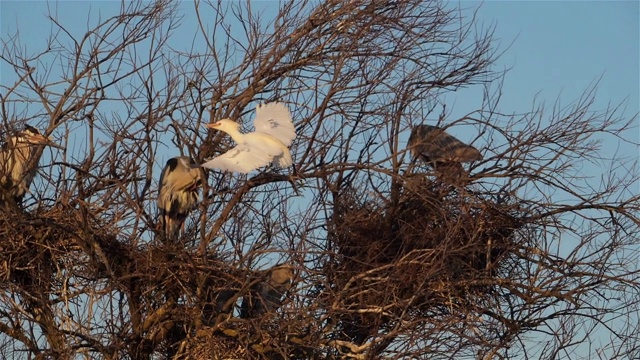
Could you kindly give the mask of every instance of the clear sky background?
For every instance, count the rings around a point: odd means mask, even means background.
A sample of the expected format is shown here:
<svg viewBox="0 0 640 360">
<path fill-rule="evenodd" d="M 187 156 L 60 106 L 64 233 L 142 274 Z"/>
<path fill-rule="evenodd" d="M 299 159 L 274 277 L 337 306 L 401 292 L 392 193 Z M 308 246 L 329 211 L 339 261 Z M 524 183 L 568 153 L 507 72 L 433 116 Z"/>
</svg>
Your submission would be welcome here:
<svg viewBox="0 0 640 360">
<path fill-rule="evenodd" d="M 640 27 L 639 23 L 640 9 L 638 1 L 528 1 L 487 1 L 482 6 L 477 16 L 483 21 L 497 23 L 495 35 L 504 47 L 509 47 L 496 65 L 512 69 L 507 75 L 504 85 L 503 109 L 517 112 L 529 109 L 535 96 L 551 105 L 558 95 L 564 104 L 576 100 L 591 83 L 600 78 L 596 107 L 604 110 L 610 102 L 614 104 L 627 100 L 627 114 L 629 118 L 640 111 Z M 630 136 L 636 144 L 640 141 L 640 130 L 637 124 Z M 463 6 L 475 2 L 462 2 Z"/>
<path fill-rule="evenodd" d="M 504 53 L 496 63 L 494 70 L 510 69 L 505 79 L 501 111 L 505 113 L 521 113 L 531 109 L 534 98 L 550 105 L 559 97 L 563 105 L 575 101 L 591 83 L 599 79 L 596 109 L 604 109 L 610 104 L 626 101 L 626 114 L 629 118 L 640 111 L 640 28 L 640 1 L 488 1 L 482 4 L 475 1 L 462 1 L 460 7 L 471 9 L 481 5 L 477 15 L 480 23 L 486 26 L 496 25 L 495 32 L 496 46 Z M 56 9 L 62 23 L 78 29 L 78 34 L 83 34 L 87 25 L 85 19 L 88 14 L 109 14 L 119 8 L 119 1 L 65 1 L 56 3 L 40 1 L 0 1 L 0 29 L 3 37 L 19 29 L 26 46 L 33 46 L 33 52 L 41 49 L 51 28 L 44 17 L 48 7 Z M 450 99 L 453 104 L 447 107 L 454 117 L 479 108 L 480 98 L 461 92 Z M 196 23 L 188 18 L 192 14 L 193 2 L 185 1 L 183 6 L 186 17 L 176 35 L 184 35 L 184 44 L 190 44 Z M 277 10 L 276 1 L 256 1 L 254 8 L 276 15 Z M 6 84 L 13 79 L 13 70 L 0 68 L 0 81 Z M 640 140 L 640 129 L 637 125 L 628 138 L 638 144 Z M 629 151 L 638 153 L 638 147 L 627 147 Z"/>
<path fill-rule="evenodd" d="M 531 110 L 534 99 L 546 102 L 548 109 L 558 97 L 564 106 L 576 101 L 588 86 L 600 78 L 594 109 L 604 109 L 611 104 L 625 102 L 627 119 L 640 111 L 640 28 L 640 1 L 488 1 L 482 4 L 474 0 L 451 4 L 470 9 L 481 6 L 477 16 L 480 23 L 486 27 L 495 25 L 495 46 L 504 53 L 495 64 L 494 70 L 510 69 L 505 79 L 500 109 L 502 113 L 521 113 Z M 56 10 L 62 23 L 77 31 L 78 37 L 86 31 L 88 14 L 108 16 L 120 7 L 119 1 L 66 1 L 49 3 L 42 1 L 0 1 L 0 29 L 3 37 L 19 29 L 22 42 L 34 53 L 44 46 L 51 27 L 44 17 L 49 7 Z M 455 119 L 479 108 L 482 100 L 476 89 L 471 91 L 460 91 L 447 96 L 447 109 Z M 173 41 L 186 47 L 190 46 L 195 27 L 192 2 L 186 1 L 181 4 L 186 16 Z M 256 1 L 252 8 L 265 13 L 266 18 L 277 13 L 277 1 Z M 630 156 L 639 156 L 638 146 L 608 143 L 606 147 L 612 150 L 620 148 Z M 0 80 L 5 85 L 14 81 L 13 69 L 5 69 L 3 63 L 0 67 Z M 627 134 L 627 139 L 640 144 L 640 128 L 636 122 L 635 128 Z M 460 134 L 453 130 L 464 140 L 471 139 L 473 134 Z"/>
<path fill-rule="evenodd" d="M 534 99 L 547 102 L 549 109 L 559 96 L 563 105 L 576 101 L 590 84 L 599 79 L 595 110 L 603 110 L 611 104 L 625 103 L 624 118 L 631 118 L 640 111 L 640 1 L 604 1 L 600 2 L 582 1 L 486 1 L 476 16 L 485 26 L 496 25 L 495 35 L 497 48 L 505 52 L 495 65 L 494 70 L 510 69 L 505 79 L 500 109 L 502 113 L 521 113 L 531 110 Z M 54 3 L 27 1 L 0 1 L 0 30 L 3 38 L 19 29 L 23 43 L 34 53 L 41 49 L 51 28 L 45 17 L 47 6 L 57 7 L 61 22 L 66 25 L 76 23 L 79 35 L 84 34 L 89 8 L 94 15 L 102 9 L 118 9 L 119 2 L 102 1 L 90 2 L 73 1 Z M 480 99 L 462 92 L 451 99 L 456 106 L 446 108 L 459 117 L 480 107 Z M 607 138 L 603 153 L 619 151 L 632 158 L 640 156 L 638 146 Z M 0 68 L 0 82 L 5 86 L 14 81 L 13 71 L 2 64 Z M 186 36 L 184 42 L 190 45 L 194 22 L 187 17 L 183 22 L 185 30 L 177 33 Z M 627 139 L 636 144 L 640 143 L 640 127 L 636 118 L 635 126 L 627 134 Z M 277 14 L 277 2 L 261 1 L 255 5 Z M 185 0 L 182 4 L 185 14 L 192 14 L 193 2 Z M 481 4 L 474 1 L 463 1 L 460 6 L 471 9 Z M 640 184 L 635 188 L 640 192 Z M 593 169 L 597 173 L 603 170 Z"/>
</svg>

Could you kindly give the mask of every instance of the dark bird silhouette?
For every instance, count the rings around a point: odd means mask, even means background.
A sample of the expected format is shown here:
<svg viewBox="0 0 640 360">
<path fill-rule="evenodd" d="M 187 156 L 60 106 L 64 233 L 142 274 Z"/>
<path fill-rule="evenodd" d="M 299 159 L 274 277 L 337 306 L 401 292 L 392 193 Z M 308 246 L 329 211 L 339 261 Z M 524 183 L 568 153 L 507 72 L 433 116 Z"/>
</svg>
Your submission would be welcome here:
<svg viewBox="0 0 640 360">
<path fill-rule="evenodd" d="M 462 142 L 442 129 L 435 126 L 425 125 L 416 125 L 412 130 L 408 143 L 411 153 L 414 158 L 418 158 L 427 163 L 451 162 L 464 163 L 481 160 L 483 155 L 475 148 Z"/>
<path fill-rule="evenodd" d="M 250 292 L 243 297 L 240 314 L 241 318 L 256 318 L 268 312 L 274 311 L 279 308 L 282 302 L 282 298 L 289 289 L 293 278 L 293 270 L 291 266 L 285 264 L 276 266 L 263 272 L 252 287 Z"/>
<path fill-rule="evenodd" d="M 41 153 L 40 146 L 50 146 L 58 148 L 64 148 L 43 135 L 34 127 L 26 125 L 24 129 L 8 139 L 7 140 L 0 151 L 0 204 L 4 205 L 11 201 L 17 204 L 21 204 L 23 198 L 28 191 L 37 171 L 38 164 Z"/>
<path fill-rule="evenodd" d="M 456 183 L 468 175 L 464 170 L 461 164 L 476 161 L 482 160 L 482 154 L 474 147 L 462 142 L 439 127 L 421 124 L 414 127 L 408 141 L 408 147 L 414 160 L 418 159 L 431 166 L 439 177 L 448 181 Z"/>
<path fill-rule="evenodd" d="M 183 224 L 190 212 L 196 207 L 199 200 L 198 192 L 203 180 L 202 170 L 195 164 L 194 160 L 188 157 L 183 156 L 171 158 L 167 161 L 160 178 L 160 184 L 157 204 L 159 211 L 164 235 L 168 239 L 175 239 L 178 235 Z"/>
</svg>

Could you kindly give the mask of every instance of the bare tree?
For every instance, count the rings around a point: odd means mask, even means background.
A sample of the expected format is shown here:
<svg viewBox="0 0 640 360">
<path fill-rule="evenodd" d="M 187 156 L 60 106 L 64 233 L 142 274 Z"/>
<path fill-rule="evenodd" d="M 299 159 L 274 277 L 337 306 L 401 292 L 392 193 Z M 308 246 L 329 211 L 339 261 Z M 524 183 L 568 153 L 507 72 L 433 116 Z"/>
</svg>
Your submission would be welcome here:
<svg viewBox="0 0 640 360">
<path fill-rule="evenodd" d="M 1 61 L 15 73 L 16 83 L 1 85 L 2 125 L 6 133 L 25 122 L 38 125 L 67 146 L 67 151 L 44 153 L 39 176 L 23 206 L 0 213 L 0 354 L 6 358 L 207 359 L 240 358 L 293 359 L 520 358 L 523 351 L 537 358 L 563 358 L 590 342 L 593 358 L 624 358 L 640 352 L 638 338 L 640 225 L 637 160 L 604 157 L 599 140 L 604 136 L 623 140 L 634 118 L 624 119 L 622 108 L 594 109 L 596 83 L 569 107 L 536 105 L 520 115 L 500 114 L 500 81 L 505 74 L 491 70 L 498 53 L 492 41 L 492 29 L 479 30 L 472 10 L 455 8 L 438 1 L 328 1 L 320 4 L 298 0 L 281 4 L 277 18 L 270 19 L 243 2 L 196 2 L 194 7 L 198 28 L 189 51 L 171 41 L 183 25 L 180 5 L 167 1 L 123 3 L 118 14 L 88 24 L 86 33 L 77 35 L 52 14 L 49 19 L 54 29 L 45 49 L 24 49 L 18 32 L 2 42 Z M 247 125 L 257 102 L 284 101 L 292 111 L 298 135 L 292 146 L 296 171 L 265 169 L 252 176 L 209 171 L 199 207 L 191 213 L 177 242 L 160 241 L 162 231 L 155 206 L 159 175 L 168 157 L 187 156 L 202 161 L 232 146 L 222 134 L 203 131 L 203 124 L 229 117 Z M 482 159 L 465 166 L 470 175 L 464 183 L 443 182 L 428 165 L 410 164 L 406 142 L 412 127 L 438 117 L 450 133 L 463 124 L 478 134 L 472 145 L 482 153 Z M 482 107 L 457 120 L 447 113 L 443 95 L 473 85 L 487 90 Z M 586 178 L 580 169 L 587 162 L 610 170 L 610 178 Z"/>
</svg>

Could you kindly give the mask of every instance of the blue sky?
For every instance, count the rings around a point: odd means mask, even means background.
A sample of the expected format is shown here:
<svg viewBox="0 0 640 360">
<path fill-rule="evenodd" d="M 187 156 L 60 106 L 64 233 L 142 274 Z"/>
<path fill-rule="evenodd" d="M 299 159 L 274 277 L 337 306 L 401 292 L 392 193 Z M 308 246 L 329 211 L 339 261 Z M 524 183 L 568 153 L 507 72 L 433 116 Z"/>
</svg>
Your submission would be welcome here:
<svg viewBox="0 0 640 360">
<path fill-rule="evenodd" d="M 487 26 L 495 25 L 496 46 L 504 53 L 495 65 L 495 70 L 510 69 L 505 78 L 500 109 L 502 113 L 521 113 L 531 110 L 534 99 L 547 102 L 550 107 L 558 97 L 565 106 L 578 99 L 588 86 L 600 78 L 594 109 L 604 109 L 611 104 L 617 104 L 624 101 L 626 105 L 625 117 L 629 118 L 640 112 L 640 1 L 603 2 L 571 1 L 488 1 L 483 3 L 477 15 L 480 22 Z M 41 49 L 51 28 L 45 17 L 48 3 L 28 1 L 1 1 L 0 6 L 0 32 L 3 37 L 19 28 L 23 43 L 34 53 Z M 100 11 L 118 9 L 119 2 L 74 2 L 49 3 L 52 8 L 56 6 L 62 23 L 69 25 L 75 20 L 74 27 L 81 35 L 87 26 L 86 19 L 89 9 L 95 14 Z M 478 97 L 462 92 L 451 98 L 456 106 L 447 109 L 460 116 L 481 107 Z M 610 138 L 605 140 L 604 152 L 621 149 L 625 155 L 638 159 L 638 146 Z M 4 87 L 13 81 L 12 71 L 3 63 L 0 67 L 0 82 Z M 183 24 L 186 44 L 190 44 L 194 28 L 192 20 L 184 19 Z M 636 118 L 635 127 L 626 134 L 627 140 L 640 144 L 640 127 Z M 277 9 L 273 2 L 261 1 L 259 5 L 275 13 Z M 481 4 L 473 0 L 459 3 L 462 7 L 471 9 Z M 194 3 L 186 0 L 183 5 L 185 14 L 190 14 Z M 592 169 L 596 174 L 601 169 Z"/>
<path fill-rule="evenodd" d="M 496 24 L 495 36 L 506 50 L 496 65 L 500 67 L 510 69 L 505 78 L 501 108 L 502 113 L 517 113 L 531 109 L 534 98 L 546 102 L 548 109 L 558 97 L 564 106 L 578 99 L 588 86 L 599 79 L 594 109 L 605 109 L 610 104 L 617 104 L 624 101 L 626 105 L 625 118 L 630 118 L 640 111 L 640 2 L 634 1 L 607 2 L 575 1 L 486 1 L 478 13 L 478 18 L 487 25 L 492 23 Z M 604 137 L 602 151 L 605 158 L 621 154 L 637 160 L 639 156 L 639 146 Z M 590 337 L 593 347 L 586 343 L 567 357 L 574 358 L 594 356 L 591 350 L 608 343 L 610 334 L 606 332 L 598 332 Z M 640 125 L 637 117 L 633 129 L 626 132 L 626 138 L 636 144 L 640 143 Z M 591 165 L 584 172 L 595 177 L 607 170 Z M 478 4 L 475 2 L 462 2 L 462 6 Z M 640 184 L 635 184 L 636 193 L 640 192 Z M 462 103 L 461 99 L 456 99 L 458 104 Z"/>
<path fill-rule="evenodd" d="M 504 47 L 511 45 L 498 63 L 513 70 L 506 76 L 503 106 L 510 106 L 514 112 L 527 109 L 535 95 L 552 103 L 559 94 L 565 102 L 575 100 L 590 83 L 602 76 L 598 89 L 598 104 L 605 107 L 609 101 L 615 103 L 628 99 L 628 116 L 640 111 L 640 65 L 639 32 L 640 2 L 634 1 L 607 2 L 575 1 L 539 1 L 531 2 L 509 1 L 490 1 L 483 4 L 477 16 L 487 23 L 495 21 L 497 26 L 495 35 Z M 639 136 L 637 127 L 633 138 L 638 142 Z"/>
<path fill-rule="evenodd" d="M 477 15 L 480 23 L 486 26 L 496 25 L 495 32 L 496 46 L 504 53 L 495 64 L 495 70 L 510 69 L 505 79 L 501 111 L 505 113 L 520 113 L 531 109 L 534 98 L 552 104 L 558 96 L 564 105 L 577 99 L 590 84 L 600 78 L 596 108 L 604 108 L 610 103 L 615 104 L 626 100 L 628 118 L 640 111 L 640 56 L 639 1 L 584 2 L 570 1 L 488 1 L 482 4 L 475 1 L 464 1 L 459 4 L 464 8 L 471 9 L 481 5 Z M 119 8 L 119 1 L 99 1 L 91 2 L 73 1 L 54 3 L 27 1 L 0 1 L 0 28 L 3 34 L 13 33 L 16 28 L 20 29 L 21 37 L 27 46 L 33 45 L 33 52 L 42 47 L 51 28 L 44 18 L 48 6 L 57 8 L 61 21 L 82 33 L 86 28 L 85 14 L 109 13 Z M 456 115 L 461 115 L 480 107 L 480 99 L 463 92 L 451 99 L 455 106 L 447 107 Z M 195 24 L 186 18 L 177 34 L 185 34 L 185 44 L 190 44 Z M 258 1 L 253 8 L 264 8 L 267 15 L 278 10 L 273 1 Z M 629 133 L 629 140 L 640 143 L 640 131 L 637 125 L 633 132 Z M 183 2 L 184 14 L 192 14 L 193 2 Z M 4 72 L 12 70 L 0 68 L 0 80 L 4 83 L 9 80 Z M 638 152 L 637 148 L 629 150 Z"/>
</svg>

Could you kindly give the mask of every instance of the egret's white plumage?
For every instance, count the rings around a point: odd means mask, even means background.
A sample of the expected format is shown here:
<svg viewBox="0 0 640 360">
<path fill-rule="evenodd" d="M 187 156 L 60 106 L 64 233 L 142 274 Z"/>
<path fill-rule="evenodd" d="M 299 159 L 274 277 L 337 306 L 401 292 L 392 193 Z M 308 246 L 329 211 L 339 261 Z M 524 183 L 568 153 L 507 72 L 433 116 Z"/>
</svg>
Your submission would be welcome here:
<svg viewBox="0 0 640 360">
<path fill-rule="evenodd" d="M 296 136 L 291 115 L 287 107 L 281 103 L 276 102 L 256 106 L 256 117 L 254 121 L 255 132 L 243 134 L 239 131 L 239 124 L 229 119 L 224 119 L 214 123 L 206 125 L 207 127 L 225 132 L 238 144 L 232 149 L 223 154 L 208 161 L 201 166 L 207 168 L 216 169 L 246 173 L 271 163 L 275 166 L 282 168 L 292 165 L 293 161 L 288 147 Z"/>
<path fill-rule="evenodd" d="M 198 194 L 199 188 L 203 180 L 202 169 L 195 166 L 195 162 L 189 157 L 182 156 L 172 158 L 167 161 L 160 178 L 160 184 L 157 205 L 159 210 L 164 233 L 167 238 L 172 239 L 178 236 L 181 227 L 189 213 L 196 207 L 199 199 Z"/>
<path fill-rule="evenodd" d="M 16 203 L 20 203 L 25 194 L 29 191 L 29 187 L 33 180 L 37 171 L 39 159 L 38 147 L 44 145 L 60 148 L 64 148 L 53 142 L 47 137 L 43 135 L 34 127 L 26 125 L 24 129 L 8 139 L 0 151 L 0 204 L 6 203 L 7 199 L 11 199 Z"/>
</svg>

